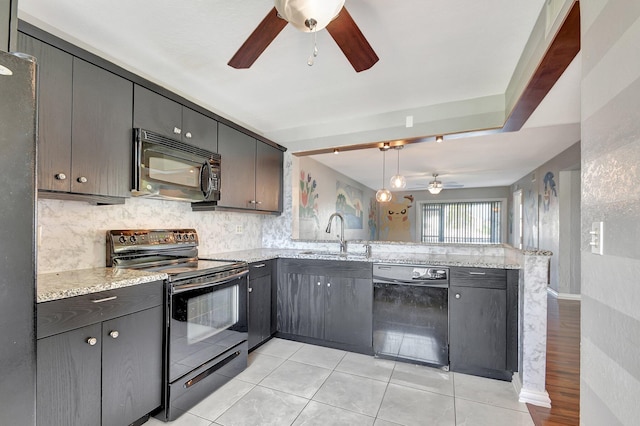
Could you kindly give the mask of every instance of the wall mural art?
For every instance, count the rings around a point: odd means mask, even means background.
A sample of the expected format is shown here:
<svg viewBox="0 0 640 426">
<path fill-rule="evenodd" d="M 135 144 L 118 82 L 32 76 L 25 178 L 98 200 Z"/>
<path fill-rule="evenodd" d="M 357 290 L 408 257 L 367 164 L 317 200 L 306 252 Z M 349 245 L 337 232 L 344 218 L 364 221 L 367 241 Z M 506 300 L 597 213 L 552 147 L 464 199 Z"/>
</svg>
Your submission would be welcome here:
<svg viewBox="0 0 640 426">
<path fill-rule="evenodd" d="M 336 181 L 336 211 L 343 215 L 345 222 L 345 229 L 363 229 L 363 205 L 362 201 L 363 197 L 363 191 L 340 181 Z"/>
<path fill-rule="evenodd" d="M 319 227 L 318 208 L 318 203 L 319 193 L 316 192 L 317 186 L 316 180 L 312 178 L 311 174 L 300 171 L 300 182 L 299 217 L 301 220 L 305 220 L 312 223 L 316 228 Z"/>
<path fill-rule="evenodd" d="M 557 198 L 557 194 L 556 183 L 554 179 L 554 174 L 550 171 L 545 174 L 543 182 L 544 182 L 543 204 L 544 211 L 548 211 L 551 203 L 551 195 L 553 194 L 554 197 Z"/>
<path fill-rule="evenodd" d="M 412 241 L 411 232 L 411 216 L 408 211 L 412 206 L 414 199 L 413 195 L 403 196 L 403 200 L 396 202 L 391 202 L 381 205 L 381 209 L 383 209 L 381 231 L 384 235 L 386 241 Z"/>
</svg>

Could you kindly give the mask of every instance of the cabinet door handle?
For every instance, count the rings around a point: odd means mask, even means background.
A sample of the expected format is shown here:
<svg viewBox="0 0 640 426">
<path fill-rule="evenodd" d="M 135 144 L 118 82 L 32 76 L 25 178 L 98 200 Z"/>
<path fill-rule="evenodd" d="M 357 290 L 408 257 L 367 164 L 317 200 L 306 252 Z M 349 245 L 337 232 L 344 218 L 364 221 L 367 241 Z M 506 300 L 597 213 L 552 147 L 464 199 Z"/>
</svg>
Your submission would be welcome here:
<svg viewBox="0 0 640 426">
<path fill-rule="evenodd" d="M 262 201 L 256 201 L 255 203 L 259 205 L 263 204 L 262 203 Z"/>
<path fill-rule="evenodd" d="M 257 201 L 255 200 L 251 200 L 250 199 L 249 204 L 257 204 Z"/>
<path fill-rule="evenodd" d="M 112 297 L 108 297 L 100 299 L 95 299 L 91 300 L 93 304 L 94 303 L 100 303 L 117 299 L 117 296 L 110 296 Z"/>
<path fill-rule="evenodd" d="M 119 336 L 119 332 L 116 330 L 114 330 L 110 332 L 109 335 L 111 337 L 114 339 L 118 338 Z"/>
<path fill-rule="evenodd" d="M 319 286 L 321 286 L 321 283 L 319 282 L 316 284 Z"/>
<path fill-rule="evenodd" d="M 331 287 L 331 283 L 327 283 L 327 287 Z"/>
<path fill-rule="evenodd" d="M 252 288 L 248 288 L 248 292 L 251 293 L 252 292 Z"/>
<path fill-rule="evenodd" d="M 182 130 L 180 128 L 176 127 L 174 127 L 173 132 L 175 134 L 181 134 Z"/>
<path fill-rule="evenodd" d="M 252 267 L 257 268 L 262 268 L 266 266 L 266 264 L 262 263 L 261 264 L 253 265 L 252 266 Z"/>
<path fill-rule="evenodd" d="M 456 293 L 455 296 L 456 299 L 460 299 L 461 297 L 462 296 L 458 293 Z"/>
<path fill-rule="evenodd" d="M 96 345 L 98 340 L 94 337 L 89 337 L 86 342 L 90 345 L 92 346 Z"/>
<path fill-rule="evenodd" d="M 82 183 L 87 183 L 88 181 L 88 179 L 86 177 L 82 176 L 77 178 L 77 182 Z"/>
<path fill-rule="evenodd" d="M 486 275 L 486 273 L 484 272 L 469 272 L 470 275 Z"/>
<path fill-rule="evenodd" d="M 186 131 L 185 136 L 187 139 L 191 139 L 192 138 L 192 134 L 191 132 L 187 132 Z"/>
<path fill-rule="evenodd" d="M 58 173 L 54 176 L 56 180 L 66 180 L 66 175 L 63 173 Z"/>
</svg>

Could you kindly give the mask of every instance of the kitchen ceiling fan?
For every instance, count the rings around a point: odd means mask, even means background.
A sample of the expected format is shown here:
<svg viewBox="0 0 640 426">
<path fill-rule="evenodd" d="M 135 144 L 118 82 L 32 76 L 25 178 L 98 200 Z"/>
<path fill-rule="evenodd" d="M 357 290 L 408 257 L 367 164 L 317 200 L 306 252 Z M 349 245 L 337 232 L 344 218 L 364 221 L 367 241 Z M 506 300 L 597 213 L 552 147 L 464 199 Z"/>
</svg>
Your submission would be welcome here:
<svg viewBox="0 0 640 426">
<path fill-rule="evenodd" d="M 344 5 L 344 0 L 274 0 L 275 5 L 227 64 L 232 67 L 239 69 L 249 68 L 289 22 L 302 32 L 315 32 L 326 28 L 329 33 L 340 48 L 357 73 L 371 68 L 379 59 L 371 46 L 364 36 Z M 318 53 L 314 46 L 313 57 Z M 309 65 L 313 63 L 310 58 Z"/>
</svg>

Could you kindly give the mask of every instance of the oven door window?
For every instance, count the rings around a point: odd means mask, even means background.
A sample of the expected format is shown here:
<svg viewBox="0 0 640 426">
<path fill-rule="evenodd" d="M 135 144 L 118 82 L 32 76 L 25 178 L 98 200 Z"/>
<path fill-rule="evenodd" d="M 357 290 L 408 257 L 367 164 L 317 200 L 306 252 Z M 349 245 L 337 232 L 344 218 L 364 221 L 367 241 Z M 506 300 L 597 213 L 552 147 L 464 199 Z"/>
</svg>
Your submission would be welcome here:
<svg viewBox="0 0 640 426">
<path fill-rule="evenodd" d="M 185 374 L 225 352 L 230 348 L 242 342 L 247 339 L 246 294 L 247 281 L 245 277 L 224 284 L 201 288 L 197 288 L 177 294 L 171 295 L 171 318 L 169 326 L 169 380 L 173 382 Z"/>
<path fill-rule="evenodd" d="M 190 298 L 186 301 L 187 305 L 186 315 L 187 329 L 187 342 L 191 344 L 203 341 L 213 336 L 234 326 L 238 321 L 238 306 L 239 290 L 237 285 L 216 291 L 207 293 Z"/>
</svg>

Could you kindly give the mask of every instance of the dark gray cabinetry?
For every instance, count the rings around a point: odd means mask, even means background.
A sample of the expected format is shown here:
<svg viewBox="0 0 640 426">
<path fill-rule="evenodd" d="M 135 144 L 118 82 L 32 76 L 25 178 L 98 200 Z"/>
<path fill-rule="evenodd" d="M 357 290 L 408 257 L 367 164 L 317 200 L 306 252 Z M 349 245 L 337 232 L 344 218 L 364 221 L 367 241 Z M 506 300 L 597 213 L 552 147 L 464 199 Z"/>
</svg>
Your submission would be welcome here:
<svg viewBox="0 0 640 426">
<path fill-rule="evenodd" d="M 132 108 L 133 84 L 127 80 L 78 58 L 74 58 L 73 77 L 72 151 L 72 173 L 71 192 L 122 197 L 128 197 L 130 193 L 131 172 Z"/>
<path fill-rule="evenodd" d="M 37 58 L 38 70 L 38 189 L 67 192 L 71 191 L 71 131 L 72 109 L 72 83 L 73 57 L 69 54 L 31 37 L 18 33 L 18 51 L 27 53 Z"/>
<path fill-rule="evenodd" d="M 252 349 L 271 337 L 272 291 L 272 284 L 273 280 L 272 275 L 274 261 L 263 261 L 249 264 L 248 297 L 248 348 Z"/>
<path fill-rule="evenodd" d="M 450 367 L 452 371 L 461 372 L 506 380 L 511 380 L 511 373 L 516 370 L 511 361 L 514 349 L 517 351 L 517 339 L 511 335 L 516 329 L 509 323 L 514 321 L 513 310 L 518 308 L 508 303 L 507 278 L 507 271 L 502 269 L 466 268 L 451 268 L 451 277 L 449 293 L 449 323 Z M 517 312 L 514 319 L 517 323 Z"/>
<path fill-rule="evenodd" d="M 278 332 L 287 335 L 306 337 L 336 344 L 341 347 L 362 351 L 370 351 L 372 347 L 372 317 L 373 289 L 371 264 L 357 262 L 282 259 L 279 268 L 277 303 Z"/>
<path fill-rule="evenodd" d="M 283 155 L 280 150 L 228 126 L 220 123 L 219 127 L 218 150 L 222 157 L 221 184 L 221 197 L 218 206 L 234 209 L 253 210 L 268 212 L 282 212 L 282 175 Z"/>
<path fill-rule="evenodd" d="M 278 149 L 260 141 L 256 141 L 256 176 L 255 199 L 257 200 L 256 209 L 271 212 L 282 212 L 283 161 L 283 153 Z"/>
<path fill-rule="evenodd" d="M 131 131 L 133 84 L 127 80 L 29 36 L 19 34 L 19 50 L 37 57 L 39 70 L 39 101 L 38 190 L 65 192 L 113 197 L 129 197 L 131 168 Z"/>
<path fill-rule="evenodd" d="M 120 425 L 129 424 L 144 416 L 161 405 L 163 317 L 162 302 L 163 284 L 158 282 L 38 304 L 37 379 L 37 425 Z"/>
<path fill-rule="evenodd" d="M 134 86 L 134 110 L 133 127 L 146 129 L 163 135 L 172 139 L 179 140 L 213 152 L 217 152 L 217 121 L 161 95 L 139 85 Z"/>
<path fill-rule="evenodd" d="M 101 323 L 37 340 L 37 425 L 100 425 L 101 389 L 101 345 L 98 344 L 101 333 Z M 96 338 L 96 344 L 89 345 L 90 338 Z"/>
</svg>

